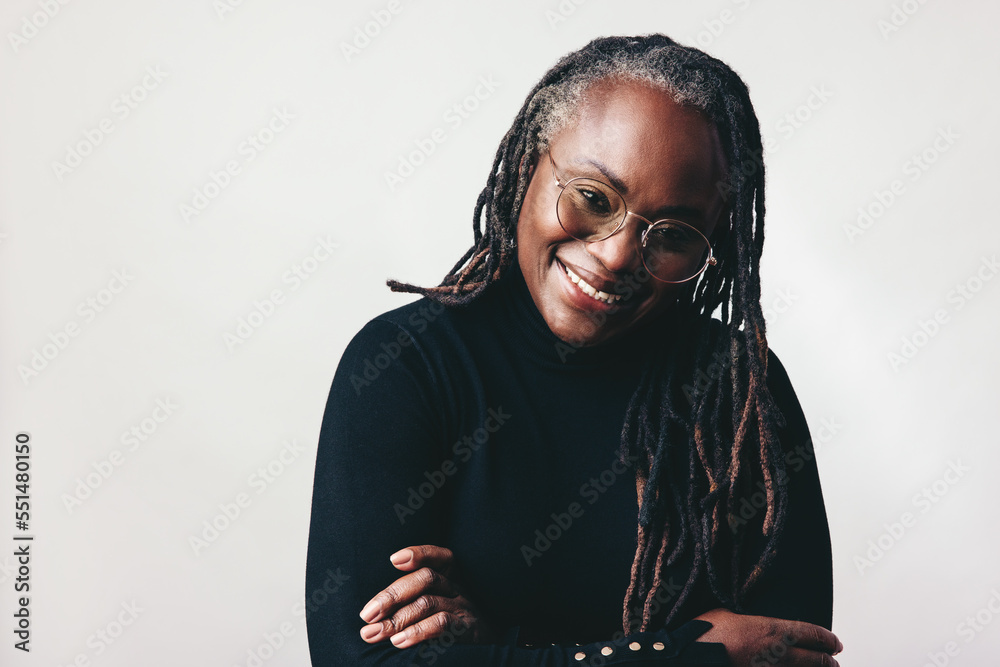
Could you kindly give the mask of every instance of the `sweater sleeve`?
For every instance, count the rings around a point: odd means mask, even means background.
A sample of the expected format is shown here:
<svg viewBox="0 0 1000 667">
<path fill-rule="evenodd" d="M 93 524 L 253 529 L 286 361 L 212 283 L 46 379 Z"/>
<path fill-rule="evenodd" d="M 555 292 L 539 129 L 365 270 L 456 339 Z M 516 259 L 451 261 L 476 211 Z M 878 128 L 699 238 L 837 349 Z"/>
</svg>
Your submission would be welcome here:
<svg viewBox="0 0 1000 667">
<path fill-rule="evenodd" d="M 723 644 L 694 641 L 712 625 L 695 619 L 672 631 L 637 634 L 584 645 L 522 646 L 517 640 L 517 628 L 509 628 L 501 644 L 460 645 L 447 635 L 403 650 L 385 641 L 372 645 L 360 639 L 362 605 L 403 574 L 390 564 L 389 555 L 406 546 L 425 544 L 446 545 L 447 494 L 432 493 L 415 512 L 405 510 L 410 492 L 427 480 L 424 473 L 439 470 L 446 446 L 445 413 L 436 390 L 436 379 L 418 340 L 394 323 L 377 319 L 368 323 L 348 344 L 334 377 L 321 428 L 316 464 L 306 570 L 306 621 L 311 658 L 313 666 L 448 667 L 562 667 L 572 665 L 692 666 L 729 664 Z"/>
<path fill-rule="evenodd" d="M 814 450 L 804 415 L 784 367 L 773 353 L 769 351 L 767 385 L 785 422 L 778 432 L 784 454 L 786 473 L 783 483 L 787 491 L 787 509 L 786 524 L 776 545 L 772 563 L 745 599 L 745 613 L 804 621 L 832 629 L 833 585 L 831 539 Z M 736 512 L 737 520 L 747 520 L 762 509 L 745 505 Z M 760 540 L 752 553 L 761 554 L 764 544 Z"/>
</svg>

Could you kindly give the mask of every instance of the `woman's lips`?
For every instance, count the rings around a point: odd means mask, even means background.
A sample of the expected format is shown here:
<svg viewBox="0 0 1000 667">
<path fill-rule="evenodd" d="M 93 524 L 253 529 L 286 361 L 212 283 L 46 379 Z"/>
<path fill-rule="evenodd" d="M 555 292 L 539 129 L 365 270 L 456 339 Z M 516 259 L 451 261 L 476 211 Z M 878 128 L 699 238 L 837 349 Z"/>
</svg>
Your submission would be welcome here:
<svg viewBox="0 0 1000 667">
<path fill-rule="evenodd" d="M 631 303 L 632 299 L 625 300 L 622 295 L 611 293 L 597 289 L 578 274 L 556 258 L 555 263 L 562 276 L 561 280 L 573 304 L 585 310 L 612 312 L 620 310 Z"/>
</svg>

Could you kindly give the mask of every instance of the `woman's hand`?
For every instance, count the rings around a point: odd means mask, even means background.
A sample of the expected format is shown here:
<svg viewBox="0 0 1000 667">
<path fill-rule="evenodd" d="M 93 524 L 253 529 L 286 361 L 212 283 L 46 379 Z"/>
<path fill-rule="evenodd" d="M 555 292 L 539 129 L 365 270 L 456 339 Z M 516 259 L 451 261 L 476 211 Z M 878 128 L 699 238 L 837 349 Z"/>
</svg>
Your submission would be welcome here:
<svg viewBox="0 0 1000 667">
<path fill-rule="evenodd" d="M 724 644 L 733 667 L 839 667 L 839 663 L 832 657 L 843 649 L 842 644 L 834 634 L 825 628 L 806 622 L 785 620 L 771 617 L 737 614 L 723 608 L 718 608 L 700 615 L 696 619 L 710 621 L 714 626 L 697 640 L 701 642 L 715 642 Z"/>
<path fill-rule="evenodd" d="M 370 644 L 389 639 L 396 648 L 406 648 L 427 640 L 450 634 L 456 643 L 488 643 L 497 639 L 498 634 L 492 626 L 484 620 L 471 602 L 463 596 L 450 578 L 453 562 L 453 553 L 448 549 L 432 545 L 423 545 L 405 548 L 391 556 L 390 560 L 397 569 L 409 573 L 398 579 L 368 602 L 360 613 L 361 618 L 368 624 L 361 629 L 362 639 Z"/>
</svg>

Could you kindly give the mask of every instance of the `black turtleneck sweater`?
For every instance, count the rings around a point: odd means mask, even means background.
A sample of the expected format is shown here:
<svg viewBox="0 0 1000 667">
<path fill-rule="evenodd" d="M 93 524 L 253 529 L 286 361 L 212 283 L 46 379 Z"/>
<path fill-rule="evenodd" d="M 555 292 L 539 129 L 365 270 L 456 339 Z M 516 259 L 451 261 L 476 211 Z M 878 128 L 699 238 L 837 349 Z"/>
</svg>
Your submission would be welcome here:
<svg viewBox="0 0 1000 667">
<path fill-rule="evenodd" d="M 722 644 L 691 641 L 712 626 L 692 618 L 721 605 L 702 576 L 666 630 L 621 638 L 623 601 L 636 548 L 637 502 L 634 470 L 617 462 L 624 415 L 652 346 L 671 340 L 670 314 L 605 344 L 576 349 L 560 341 L 545 324 L 516 265 L 470 306 L 448 309 L 423 298 L 369 321 L 346 347 L 332 383 L 318 446 L 306 573 L 307 625 L 312 664 L 318 666 L 446 667 L 608 665 L 729 665 Z M 806 423 L 783 367 L 770 353 L 768 385 L 787 423 L 779 432 L 786 455 L 789 513 L 773 564 L 747 598 L 744 612 L 805 621 L 832 628 L 832 562 L 828 524 Z M 453 645 L 450 637 L 401 650 L 384 641 L 373 646 L 360 640 L 360 610 L 367 601 L 404 573 L 392 567 L 388 557 L 400 548 L 425 543 L 453 550 L 465 596 L 506 633 L 503 644 Z M 690 559 L 666 568 L 660 601 L 673 605 L 690 572 Z M 762 511 L 747 505 L 742 511 L 748 519 Z"/>
</svg>

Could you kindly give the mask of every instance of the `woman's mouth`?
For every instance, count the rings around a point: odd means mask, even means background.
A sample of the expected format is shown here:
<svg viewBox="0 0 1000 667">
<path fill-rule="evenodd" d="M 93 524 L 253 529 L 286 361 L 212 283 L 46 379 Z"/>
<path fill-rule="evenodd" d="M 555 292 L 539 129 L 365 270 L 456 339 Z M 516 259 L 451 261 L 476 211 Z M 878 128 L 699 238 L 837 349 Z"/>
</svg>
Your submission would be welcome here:
<svg viewBox="0 0 1000 667">
<path fill-rule="evenodd" d="M 574 272 L 557 259 L 557 263 L 571 281 L 575 284 L 579 291 L 596 301 L 609 305 L 616 305 L 622 301 L 623 296 L 618 294 L 613 294 L 596 289 L 580 276 Z"/>
<path fill-rule="evenodd" d="M 567 267 L 563 266 L 563 268 L 571 280 L 576 284 L 578 288 L 590 297 L 608 304 L 612 304 L 621 299 L 621 295 L 611 294 L 596 289 Z"/>
</svg>

